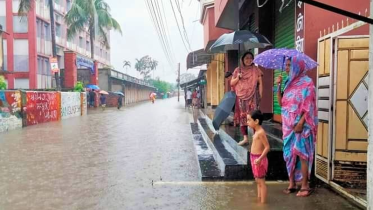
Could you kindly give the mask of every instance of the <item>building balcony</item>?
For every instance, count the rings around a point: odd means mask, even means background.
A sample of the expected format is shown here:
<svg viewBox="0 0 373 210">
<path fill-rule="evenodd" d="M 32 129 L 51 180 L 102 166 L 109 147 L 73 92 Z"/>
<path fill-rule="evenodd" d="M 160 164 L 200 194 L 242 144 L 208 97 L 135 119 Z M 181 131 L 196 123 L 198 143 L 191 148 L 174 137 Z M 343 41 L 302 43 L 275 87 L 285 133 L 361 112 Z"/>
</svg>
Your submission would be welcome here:
<svg viewBox="0 0 373 210">
<path fill-rule="evenodd" d="M 216 27 L 215 22 L 215 11 L 214 6 L 210 6 L 203 9 L 204 10 L 205 10 L 203 19 L 202 23 L 204 27 L 204 46 L 205 50 L 208 50 L 213 43 L 222 35 L 226 33 L 230 33 L 231 31 L 232 30 L 224 29 Z"/>
<path fill-rule="evenodd" d="M 236 30 L 238 30 L 239 26 L 239 0 L 215 0 L 215 5 L 220 5 L 214 7 L 215 17 L 215 23 L 216 27 L 227 29 Z"/>
<path fill-rule="evenodd" d="M 203 21 L 206 14 L 208 8 L 210 8 L 214 6 L 214 0 L 200 0 L 200 4 L 202 9 L 201 10 L 200 19 L 200 23 L 203 24 Z"/>
</svg>

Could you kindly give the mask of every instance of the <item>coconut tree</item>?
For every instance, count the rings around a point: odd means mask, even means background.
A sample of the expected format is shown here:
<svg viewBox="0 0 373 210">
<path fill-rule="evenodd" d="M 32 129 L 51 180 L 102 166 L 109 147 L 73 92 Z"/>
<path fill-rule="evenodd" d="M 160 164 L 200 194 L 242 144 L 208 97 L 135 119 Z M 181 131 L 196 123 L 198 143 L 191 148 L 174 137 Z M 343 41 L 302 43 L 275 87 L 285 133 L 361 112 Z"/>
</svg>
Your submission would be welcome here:
<svg viewBox="0 0 373 210">
<path fill-rule="evenodd" d="M 150 63 L 150 68 L 153 72 L 153 80 L 154 78 L 154 73 L 158 65 L 158 61 L 156 60 L 152 60 Z"/>
<path fill-rule="evenodd" d="M 131 62 L 126 60 L 124 60 L 123 63 L 123 68 L 126 68 L 126 74 L 127 72 L 128 67 L 131 67 Z"/>
<path fill-rule="evenodd" d="M 50 10 L 49 9 L 51 24 L 51 29 L 52 49 L 52 54 L 55 59 L 57 56 L 57 49 L 55 33 L 54 8 L 53 0 L 48 0 L 48 3 Z M 20 0 L 19 8 L 18 9 L 18 13 L 20 16 L 24 16 L 25 15 L 31 10 L 32 6 L 32 4 L 36 4 L 34 0 Z M 56 85 L 58 90 L 60 89 L 59 76 L 57 72 L 55 73 Z"/>
<path fill-rule="evenodd" d="M 136 58 L 136 62 L 134 68 L 135 66 L 136 71 L 141 74 L 143 74 L 140 72 L 143 72 L 146 67 L 145 63 L 143 58 L 139 59 Z"/>
<path fill-rule="evenodd" d="M 118 22 L 111 16 L 110 12 L 110 8 L 108 4 L 103 0 L 75 0 L 72 5 L 71 8 L 65 17 L 65 22 L 68 28 L 67 34 L 68 38 L 73 38 L 77 34 L 84 31 L 88 30 L 90 36 L 91 54 L 91 58 L 94 59 L 94 57 L 96 34 L 98 34 L 101 43 L 105 45 L 108 49 L 109 47 L 108 32 L 113 29 L 121 33 L 122 34 L 121 28 Z"/>
</svg>

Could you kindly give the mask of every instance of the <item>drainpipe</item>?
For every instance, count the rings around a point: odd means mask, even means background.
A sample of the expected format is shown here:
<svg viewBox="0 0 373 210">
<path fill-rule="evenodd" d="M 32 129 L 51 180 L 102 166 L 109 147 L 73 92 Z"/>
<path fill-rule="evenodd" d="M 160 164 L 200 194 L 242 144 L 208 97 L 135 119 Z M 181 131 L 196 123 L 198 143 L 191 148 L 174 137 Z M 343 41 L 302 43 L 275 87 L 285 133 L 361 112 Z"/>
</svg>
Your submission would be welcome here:
<svg viewBox="0 0 373 210">
<path fill-rule="evenodd" d="M 368 133 L 369 137 L 368 138 L 368 147 L 367 170 L 367 209 L 369 210 L 373 210 L 373 25 L 371 24 L 370 23 L 369 35 L 370 33 L 369 52 L 369 85 L 368 108 L 368 120 L 369 118 Z M 373 15 L 372 16 L 373 9 L 373 0 L 370 0 L 370 16 L 372 19 Z"/>
</svg>

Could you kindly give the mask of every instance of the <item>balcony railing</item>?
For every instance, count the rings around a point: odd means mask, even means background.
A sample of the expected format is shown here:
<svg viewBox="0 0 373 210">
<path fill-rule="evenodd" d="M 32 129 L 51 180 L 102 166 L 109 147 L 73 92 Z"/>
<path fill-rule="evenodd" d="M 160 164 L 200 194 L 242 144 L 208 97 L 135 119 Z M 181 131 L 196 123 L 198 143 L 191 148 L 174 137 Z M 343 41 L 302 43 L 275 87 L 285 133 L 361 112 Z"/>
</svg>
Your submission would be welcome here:
<svg viewBox="0 0 373 210">
<path fill-rule="evenodd" d="M 154 86 L 153 86 L 149 83 L 145 81 L 128 75 L 115 70 L 111 70 L 110 76 L 116 78 L 126 81 L 127 81 L 141 85 L 142 85 L 154 88 Z"/>
</svg>

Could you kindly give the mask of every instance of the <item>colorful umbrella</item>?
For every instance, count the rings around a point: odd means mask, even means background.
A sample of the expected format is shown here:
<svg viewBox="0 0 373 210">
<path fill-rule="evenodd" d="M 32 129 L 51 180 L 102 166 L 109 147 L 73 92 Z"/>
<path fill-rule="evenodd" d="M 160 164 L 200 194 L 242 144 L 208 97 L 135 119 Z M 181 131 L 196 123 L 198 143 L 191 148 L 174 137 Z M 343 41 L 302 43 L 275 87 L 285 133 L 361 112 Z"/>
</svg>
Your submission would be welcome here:
<svg viewBox="0 0 373 210">
<path fill-rule="evenodd" d="M 100 88 L 96 85 L 95 85 L 90 84 L 86 85 L 86 89 L 87 88 L 95 90 L 99 90 Z"/>
<path fill-rule="evenodd" d="M 310 70 L 318 66 L 317 62 L 305 54 L 294 49 L 281 48 L 279 49 L 273 49 L 267 50 L 263 52 L 256 56 L 253 62 L 265 68 L 270 69 L 284 69 L 286 58 L 298 57 L 296 58 L 303 60 L 305 63 L 305 71 Z"/>
<path fill-rule="evenodd" d="M 235 31 L 231 33 L 224 34 L 218 38 L 215 42 L 210 48 L 209 50 L 214 53 L 218 53 L 225 52 L 228 50 L 239 50 L 240 48 L 240 44 L 242 44 L 244 49 L 260 48 L 264 48 L 272 45 L 266 37 L 260 34 L 246 30 L 242 30 L 240 31 Z"/>
<path fill-rule="evenodd" d="M 109 93 L 103 90 L 102 89 L 99 93 L 101 94 L 108 95 Z"/>
</svg>

